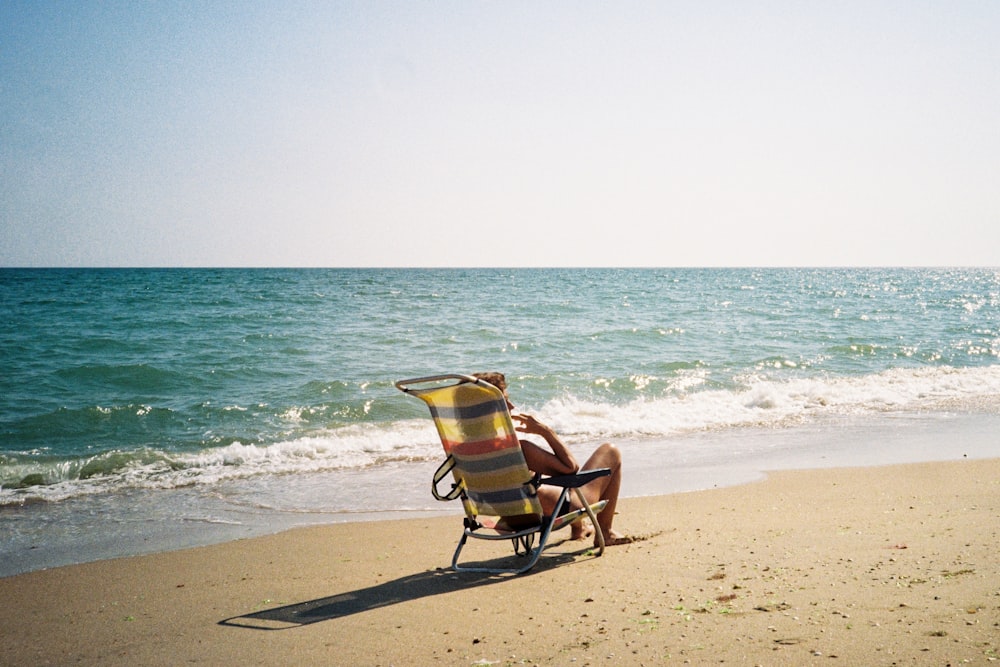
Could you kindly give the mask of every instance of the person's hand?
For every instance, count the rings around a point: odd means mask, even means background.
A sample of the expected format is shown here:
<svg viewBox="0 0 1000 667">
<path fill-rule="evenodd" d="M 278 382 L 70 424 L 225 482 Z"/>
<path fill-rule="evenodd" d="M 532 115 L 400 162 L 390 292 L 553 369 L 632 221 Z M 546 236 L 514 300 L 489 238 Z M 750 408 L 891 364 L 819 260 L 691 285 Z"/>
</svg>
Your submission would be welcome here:
<svg viewBox="0 0 1000 667">
<path fill-rule="evenodd" d="M 522 414 L 512 415 L 512 419 L 519 423 L 515 426 L 515 430 L 523 433 L 530 434 L 542 435 L 547 428 L 532 415 Z"/>
</svg>

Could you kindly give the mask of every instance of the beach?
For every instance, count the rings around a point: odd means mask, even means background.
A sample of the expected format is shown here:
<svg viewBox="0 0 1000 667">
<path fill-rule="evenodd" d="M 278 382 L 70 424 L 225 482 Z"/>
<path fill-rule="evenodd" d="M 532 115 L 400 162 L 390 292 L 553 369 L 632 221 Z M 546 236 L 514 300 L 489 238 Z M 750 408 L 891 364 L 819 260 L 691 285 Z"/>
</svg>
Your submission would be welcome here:
<svg viewBox="0 0 1000 667">
<path fill-rule="evenodd" d="M 775 472 L 760 481 L 725 488 L 622 499 L 615 527 L 640 539 L 595 557 L 585 544 L 558 539 L 531 573 L 516 578 L 454 573 L 447 568 L 461 528 L 456 516 L 443 516 L 316 526 L 210 546 L 55 568 L 0 579 L 3 664 L 140 664 L 399 665 L 572 664 L 905 665 L 986 664 L 1000 658 L 1000 568 L 996 554 L 1000 508 L 1000 459 L 973 459 L 887 466 Z M 475 543 L 475 558 L 503 556 L 507 546 Z"/>
</svg>

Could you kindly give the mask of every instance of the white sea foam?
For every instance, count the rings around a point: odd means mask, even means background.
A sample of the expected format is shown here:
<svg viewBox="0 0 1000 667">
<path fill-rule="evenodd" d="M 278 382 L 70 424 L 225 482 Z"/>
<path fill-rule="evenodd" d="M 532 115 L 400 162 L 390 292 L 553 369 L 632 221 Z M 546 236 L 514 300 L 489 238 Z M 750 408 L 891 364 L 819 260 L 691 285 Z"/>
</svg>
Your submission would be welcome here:
<svg viewBox="0 0 1000 667">
<path fill-rule="evenodd" d="M 846 377 L 817 377 L 777 380 L 748 376 L 741 378 L 739 389 L 678 392 L 659 398 L 642 398 L 623 405 L 614 405 L 567 397 L 550 401 L 537 410 L 537 416 L 563 434 L 580 439 L 659 437 L 694 431 L 720 429 L 749 425 L 776 426 L 825 415 L 873 412 L 931 410 L 947 405 L 950 409 L 980 409 L 985 401 L 1000 394 L 1000 366 L 961 369 L 945 368 L 894 369 L 873 375 Z"/>
<path fill-rule="evenodd" d="M 77 496 L 133 489 L 166 489 L 197 485 L 209 485 L 225 481 L 265 475 L 283 475 L 349 469 L 361 469 L 394 461 L 427 459 L 440 455 L 440 444 L 434 440 L 434 430 L 429 419 L 401 421 L 390 425 L 358 424 L 268 445 L 235 442 L 226 446 L 185 453 L 173 453 L 151 450 L 138 455 L 104 454 L 82 462 L 57 462 L 41 473 L 47 483 L 19 488 L 0 488 L 0 505 L 22 504 L 33 501 L 58 501 Z M 83 477 L 81 469 L 102 470 Z M 37 473 L 38 467 L 35 463 L 24 471 Z M 8 471 L 16 471 L 16 466 L 7 466 Z"/>
<path fill-rule="evenodd" d="M 847 377 L 811 377 L 777 380 L 750 375 L 740 378 L 736 390 L 701 389 L 696 381 L 659 398 L 640 398 L 624 404 L 604 403 L 570 396 L 552 400 L 532 411 L 572 443 L 607 439 L 650 440 L 694 432 L 748 426 L 777 427 L 835 415 L 936 410 L 997 409 L 996 396 L 1000 395 L 1000 366 L 961 369 L 943 368 L 894 369 L 871 375 Z M 441 457 L 441 448 L 430 417 L 382 423 L 359 423 L 271 444 L 240 443 L 181 454 L 149 450 L 137 454 L 105 453 L 86 461 L 56 463 L 44 473 L 47 483 L 26 488 L 0 490 L 0 504 L 19 504 L 34 500 L 59 501 L 70 497 L 128 489 L 166 489 L 255 477 L 363 469 L 398 461 L 430 460 Z"/>
</svg>

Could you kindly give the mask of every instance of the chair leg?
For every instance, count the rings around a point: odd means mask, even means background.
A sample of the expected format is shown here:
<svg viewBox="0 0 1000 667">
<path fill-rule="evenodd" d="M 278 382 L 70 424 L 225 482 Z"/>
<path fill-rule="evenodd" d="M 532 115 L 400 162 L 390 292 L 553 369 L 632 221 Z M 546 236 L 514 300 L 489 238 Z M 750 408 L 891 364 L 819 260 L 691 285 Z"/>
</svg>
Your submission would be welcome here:
<svg viewBox="0 0 1000 667">
<path fill-rule="evenodd" d="M 594 512 L 590 505 L 579 488 L 574 488 L 578 499 L 585 510 L 593 525 L 597 539 L 598 547 L 598 556 L 603 555 L 605 548 L 605 542 L 602 530 Z"/>
<path fill-rule="evenodd" d="M 459 556 L 467 541 L 468 535 L 464 532 L 459 542 L 453 555 L 452 564 L 452 569 L 458 571 L 462 569 L 458 565 Z"/>
<path fill-rule="evenodd" d="M 542 532 L 542 536 L 537 547 L 525 552 L 523 555 L 529 557 L 526 563 L 522 566 L 518 568 L 503 568 L 469 567 L 458 565 L 459 556 L 466 543 L 468 535 L 464 533 L 454 554 L 452 562 L 452 570 L 459 572 L 470 572 L 496 574 L 522 574 L 533 568 L 538 561 L 546 544 L 550 530 L 550 526 L 549 529 Z"/>
<path fill-rule="evenodd" d="M 535 533 L 534 533 L 520 537 L 513 538 L 513 543 L 515 555 L 521 556 L 525 556 L 529 555 L 532 549 L 534 542 Z"/>
</svg>

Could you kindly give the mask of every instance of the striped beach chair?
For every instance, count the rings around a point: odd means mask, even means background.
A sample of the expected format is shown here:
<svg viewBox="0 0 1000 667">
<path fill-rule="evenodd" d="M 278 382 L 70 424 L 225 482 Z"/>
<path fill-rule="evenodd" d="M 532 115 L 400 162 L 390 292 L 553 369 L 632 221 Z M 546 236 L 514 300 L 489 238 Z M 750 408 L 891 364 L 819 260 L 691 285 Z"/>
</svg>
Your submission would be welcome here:
<svg viewBox="0 0 1000 667">
<path fill-rule="evenodd" d="M 598 539 L 598 556 L 604 552 L 604 542 L 595 516 L 605 507 L 606 500 L 589 506 L 579 488 L 588 482 L 611 473 L 608 469 L 589 470 L 559 477 L 542 477 L 531 472 L 527 466 L 502 392 L 490 383 L 467 375 L 450 374 L 398 381 L 397 389 L 426 402 L 448 457 L 433 476 L 432 493 L 439 500 L 461 499 L 465 512 L 463 533 L 452 559 L 453 570 L 494 573 L 524 573 L 536 564 L 552 532 L 587 515 L 593 523 Z M 494 567 L 459 564 L 460 555 L 469 538 L 512 541 L 515 554 L 527 559 L 515 567 Z M 552 485 L 562 489 L 552 516 L 544 516 L 536 493 L 541 484 Z M 577 494 L 581 508 L 567 512 L 571 490 Z M 441 493 L 440 484 L 451 473 L 453 480 L 450 490 Z"/>
</svg>

